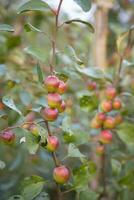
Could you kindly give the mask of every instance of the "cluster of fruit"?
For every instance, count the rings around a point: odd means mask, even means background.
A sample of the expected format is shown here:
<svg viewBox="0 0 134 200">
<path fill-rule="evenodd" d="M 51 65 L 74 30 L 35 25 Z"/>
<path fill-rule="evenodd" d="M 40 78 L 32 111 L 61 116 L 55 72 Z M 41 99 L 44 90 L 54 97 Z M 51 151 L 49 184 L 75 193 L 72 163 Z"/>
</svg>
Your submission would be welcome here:
<svg viewBox="0 0 134 200">
<path fill-rule="evenodd" d="M 44 81 L 44 84 L 48 92 L 47 98 L 48 104 L 49 107 L 44 108 L 41 112 L 44 119 L 48 121 L 55 121 L 57 119 L 58 115 L 58 113 L 60 113 L 64 112 L 65 108 L 66 108 L 66 104 L 65 103 L 62 99 L 61 95 L 64 94 L 67 88 L 67 86 L 65 82 L 61 80 L 59 80 L 57 76 L 51 75 L 52 76 L 48 76 Z"/>
<path fill-rule="evenodd" d="M 64 112 L 64 111 L 66 107 L 64 100 L 62 100 L 61 95 L 64 94 L 67 89 L 67 87 L 66 83 L 58 79 L 58 77 L 51 75 L 52 76 L 48 76 L 44 81 L 44 84 L 46 88 L 48 93 L 47 97 L 48 105 L 50 107 L 43 108 L 41 112 L 42 115 L 45 120 L 51 122 L 56 120 L 58 116 L 58 114 Z M 53 177 L 56 182 L 60 184 L 63 184 L 68 181 L 68 180 L 70 176 L 70 172 L 69 170 L 66 166 L 62 165 L 58 165 L 60 166 L 56 166 L 53 171 Z M 58 149 L 59 145 L 59 141 L 57 137 L 53 135 L 49 135 L 47 139 L 47 143 L 46 147 L 48 151 L 53 153 Z"/>
<path fill-rule="evenodd" d="M 96 152 L 100 154 L 104 153 L 104 146 L 100 144 L 108 144 L 112 142 L 112 138 L 113 138 L 111 129 L 113 129 L 120 124 L 121 124 L 122 120 L 122 116 L 121 115 L 118 111 L 122 108 L 122 103 L 120 99 L 118 98 L 117 97 L 117 93 L 116 89 L 112 86 L 110 86 L 105 90 L 104 97 L 105 95 L 105 100 L 102 101 L 99 106 L 99 111 L 92 120 L 91 123 L 91 127 L 95 129 L 101 129 L 101 131 L 98 137 L 97 138 L 99 142 L 100 146 L 99 144 L 96 148 Z"/>
</svg>

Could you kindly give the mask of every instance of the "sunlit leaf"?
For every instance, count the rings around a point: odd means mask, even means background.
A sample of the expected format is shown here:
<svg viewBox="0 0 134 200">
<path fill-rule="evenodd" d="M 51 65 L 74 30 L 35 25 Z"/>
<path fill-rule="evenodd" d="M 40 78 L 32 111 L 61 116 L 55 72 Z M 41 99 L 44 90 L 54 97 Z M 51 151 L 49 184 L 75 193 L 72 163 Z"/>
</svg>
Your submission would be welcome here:
<svg viewBox="0 0 134 200">
<path fill-rule="evenodd" d="M 21 111 L 17 108 L 13 100 L 10 96 L 5 96 L 2 98 L 2 102 L 8 107 L 15 111 L 21 115 L 22 115 Z"/>
<path fill-rule="evenodd" d="M 74 0 L 83 10 L 84 11 L 86 12 L 90 10 L 91 6 L 91 0 Z"/>
<path fill-rule="evenodd" d="M 50 8 L 48 4 L 40 0 L 33 0 L 29 1 L 25 3 L 21 6 L 19 8 L 17 14 L 20 14 L 24 12 L 33 11 L 45 11 L 49 8 Z"/>
</svg>

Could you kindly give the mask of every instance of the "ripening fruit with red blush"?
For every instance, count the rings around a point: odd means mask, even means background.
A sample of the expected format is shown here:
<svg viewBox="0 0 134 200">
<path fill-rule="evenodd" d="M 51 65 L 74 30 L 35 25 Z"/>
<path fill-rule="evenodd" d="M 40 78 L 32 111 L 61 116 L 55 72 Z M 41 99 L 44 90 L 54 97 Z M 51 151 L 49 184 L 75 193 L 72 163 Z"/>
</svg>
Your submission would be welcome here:
<svg viewBox="0 0 134 200">
<path fill-rule="evenodd" d="M 30 132 L 35 136 L 38 136 L 39 135 L 39 131 L 36 125 L 34 124 L 32 124 L 29 128 Z"/>
<path fill-rule="evenodd" d="M 104 145 L 98 145 L 96 148 L 96 153 L 99 155 L 103 155 L 105 151 Z"/>
<path fill-rule="evenodd" d="M 96 117 L 97 121 L 102 122 L 106 119 L 106 114 L 101 112 L 102 113 L 97 113 Z"/>
<path fill-rule="evenodd" d="M 68 168 L 66 166 L 62 165 L 61 166 L 54 168 L 53 175 L 54 180 L 58 183 L 60 184 L 64 184 L 65 183 L 69 180 L 70 176 L 70 172 Z"/>
<path fill-rule="evenodd" d="M 93 118 L 90 125 L 92 129 L 93 128 L 98 129 L 102 127 L 102 122 L 99 121 L 95 118 L 97 117 Z"/>
<path fill-rule="evenodd" d="M 113 102 L 113 109 L 117 110 L 121 109 L 122 105 L 121 101 L 119 100 L 121 99 L 115 99 Z"/>
<path fill-rule="evenodd" d="M 123 119 L 121 115 L 119 114 L 115 116 L 115 124 L 116 126 L 120 125 L 123 121 Z"/>
<path fill-rule="evenodd" d="M 62 101 L 62 100 L 61 96 L 57 93 L 49 93 L 47 96 L 48 105 L 52 108 L 58 108 L 60 105 Z"/>
<path fill-rule="evenodd" d="M 58 115 L 58 111 L 55 107 L 55 109 L 46 107 L 47 108 L 44 108 L 41 112 L 42 115 L 45 120 L 50 121 L 55 121 L 57 119 Z"/>
<path fill-rule="evenodd" d="M 60 114 L 61 113 L 64 112 L 66 108 L 66 104 L 64 100 L 62 100 L 62 103 L 58 106 L 58 110 Z"/>
<path fill-rule="evenodd" d="M 100 135 L 99 139 L 100 137 L 100 142 L 102 142 L 104 144 L 110 144 L 112 141 L 112 136 L 113 138 L 112 133 L 112 132 L 108 130 L 104 130 L 102 131 L 101 131 Z"/>
<path fill-rule="evenodd" d="M 47 91 L 52 93 L 57 91 L 59 86 L 60 81 L 59 80 L 56 76 L 52 75 L 50 76 L 48 76 L 44 81 L 44 85 L 46 86 L 47 90 Z"/>
<path fill-rule="evenodd" d="M 59 86 L 57 92 L 62 95 L 63 94 L 66 92 L 67 88 L 67 84 L 63 81 L 60 80 Z"/>
<path fill-rule="evenodd" d="M 55 136 L 49 136 L 47 140 L 47 146 L 46 147 L 48 151 L 52 152 L 56 151 L 59 146 L 59 141 L 57 137 Z"/>
<path fill-rule="evenodd" d="M 100 108 L 101 108 L 103 112 L 110 112 L 112 109 L 112 102 L 107 100 L 105 100 L 101 103 Z"/>
<path fill-rule="evenodd" d="M 106 129 L 111 129 L 115 128 L 116 123 L 115 122 L 115 118 L 108 116 L 107 118 L 106 116 L 105 122 L 104 120 L 103 127 Z"/>
<path fill-rule="evenodd" d="M 108 88 L 107 86 L 106 92 L 106 96 L 109 100 L 113 100 L 116 96 L 117 94 L 116 90 L 113 86 L 109 86 Z"/>
<path fill-rule="evenodd" d="M 89 80 L 87 83 L 87 89 L 90 91 L 96 90 L 97 86 L 96 82 L 92 81 Z"/>
<path fill-rule="evenodd" d="M 7 144 L 10 144 L 14 142 L 15 140 L 15 134 L 11 131 L 13 130 L 8 130 L 6 131 L 1 134 L 0 135 L 0 140 Z"/>
</svg>

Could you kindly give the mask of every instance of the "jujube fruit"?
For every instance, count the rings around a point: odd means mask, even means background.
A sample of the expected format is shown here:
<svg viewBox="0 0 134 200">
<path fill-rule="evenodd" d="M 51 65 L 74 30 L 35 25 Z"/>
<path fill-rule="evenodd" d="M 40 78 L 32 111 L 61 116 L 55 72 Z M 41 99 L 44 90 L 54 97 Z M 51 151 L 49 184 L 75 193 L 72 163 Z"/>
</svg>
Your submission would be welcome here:
<svg viewBox="0 0 134 200">
<path fill-rule="evenodd" d="M 65 82 L 60 80 L 57 92 L 62 95 L 63 94 L 66 92 L 67 88 L 67 84 Z"/>
<path fill-rule="evenodd" d="M 13 130 L 8 130 L 6 131 L 1 134 L 0 133 L 0 138 L 4 143 L 9 144 L 13 143 L 15 140 L 15 134 L 11 131 Z"/>
<path fill-rule="evenodd" d="M 115 124 L 116 126 L 115 122 L 115 118 L 114 118 L 110 116 L 108 116 L 105 120 L 103 124 L 103 127 L 106 129 L 111 129 L 115 128 Z"/>
<path fill-rule="evenodd" d="M 106 92 L 106 97 L 110 100 L 112 100 L 116 97 L 117 93 L 115 88 L 112 86 L 108 86 L 110 87 L 107 87 L 106 91 L 105 94 Z"/>
<path fill-rule="evenodd" d="M 54 180 L 58 183 L 60 184 L 64 184 L 65 183 L 69 180 L 70 176 L 70 172 L 68 168 L 65 166 L 64 165 L 54 168 L 53 175 Z"/>
<path fill-rule="evenodd" d="M 121 99 L 115 99 L 113 102 L 113 109 L 117 110 L 121 109 L 122 105 L 121 101 L 119 100 Z"/>
<path fill-rule="evenodd" d="M 45 120 L 50 121 L 55 121 L 57 119 L 58 115 L 58 110 L 56 108 L 52 109 L 54 108 L 45 107 L 47 108 L 44 108 L 41 112 L 42 115 Z"/>
<path fill-rule="evenodd" d="M 100 137 L 100 141 L 105 144 L 108 144 L 112 142 L 112 136 L 113 138 L 112 133 L 112 132 L 108 130 L 103 130 L 102 132 L 101 130 Z"/>
<path fill-rule="evenodd" d="M 100 106 L 102 110 L 102 111 L 106 112 L 110 112 L 112 109 L 112 102 L 107 100 L 104 100 L 101 104 Z"/>
<path fill-rule="evenodd" d="M 48 151 L 52 152 L 56 151 L 59 146 L 59 141 L 57 137 L 55 136 L 49 136 L 47 139 L 47 146 L 46 147 Z"/>
<path fill-rule="evenodd" d="M 59 86 L 60 81 L 59 80 L 56 76 L 52 75 L 51 75 L 47 77 L 46 78 L 44 81 L 45 87 L 46 87 L 48 92 L 56 92 Z"/>
<path fill-rule="evenodd" d="M 60 107 L 60 105 L 62 101 L 62 100 L 61 96 L 57 93 L 49 93 L 47 96 L 48 105 L 52 108 L 58 108 L 59 105 Z"/>
<path fill-rule="evenodd" d="M 60 113 L 64 112 L 66 108 L 66 104 L 64 100 L 63 99 L 61 103 L 58 107 L 58 109 L 59 113 Z"/>
</svg>

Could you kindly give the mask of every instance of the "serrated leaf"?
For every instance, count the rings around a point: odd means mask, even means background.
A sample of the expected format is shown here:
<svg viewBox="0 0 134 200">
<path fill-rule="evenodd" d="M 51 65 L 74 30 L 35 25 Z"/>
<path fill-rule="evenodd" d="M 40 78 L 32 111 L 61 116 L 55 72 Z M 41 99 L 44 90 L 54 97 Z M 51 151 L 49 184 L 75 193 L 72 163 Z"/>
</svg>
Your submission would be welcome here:
<svg viewBox="0 0 134 200">
<path fill-rule="evenodd" d="M 77 22 L 75 23 L 81 23 L 87 25 L 91 33 L 94 33 L 95 31 L 95 30 L 92 24 L 86 21 L 79 19 L 71 19 L 73 20 L 69 20 L 65 22 L 64 23 L 68 24 Z"/>
<path fill-rule="evenodd" d="M 15 111 L 21 115 L 22 115 L 21 111 L 17 108 L 13 100 L 10 96 L 5 96 L 2 98 L 2 102 L 8 107 Z"/>
<path fill-rule="evenodd" d="M 40 0 L 32 0 L 30 1 L 29 1 L 25 3 L 21 6 L 19 8 L 17 12 L 17 14 L 19 14 L 30 11 L 45 11 L 49 8 L 51 7 L 46 3 Z"/>
<path fill-rule="evenodd" d="M 33 26 L 32 24 L 28 23 L 27 24 L 26 23 L 24 27 L 27 32 L 31 32 L 32 31 L 36 32 L 43 33 L 41 30 Z"/>
<path fill-rule="evenodd" d="M 0 24 L 0 31 L 14 32 L 14 28 L 11 26 L 7 24 Z"/>
<path fill-rule="evenodd" d="M 37 64 L 37 69 L 38 79 L 41 84 L 42 84 L 44 79 L 43 74 L 43 73 L 39 64 Z"/>
<path fill-rule="evenodd" d="M 75 52 L 75 51 L 71 46 L 67 46 L 65 49 L 65 51 L 71 59 L 79 65 L 83 65 L 85 63 L 83 61 L 78 58 Z"/>
<path fill-rule="evenodd" d="M 90 10 L 91 6 L 91 0 L 74 0 L 83 10 L 84 11 L 86 12 Z"/>
<path fill-rule="evenodd" d="M 83 158 L 86 156 L 82 154 L 76 146 L 72 143 L 70 143 L 68 147 L 68 155 L 66 156 L 71 157 L 79 158 Z"/>
<path fill-rule="evenodd" d="M 35 47 L 32 46 L 24 48 L 24 51 L 28 54 L 41 61 L 41 62 L 45 62 L 46 59 L 45 56 L 44 50 L 42 50 L 38 47 Z"/>
</svg>

